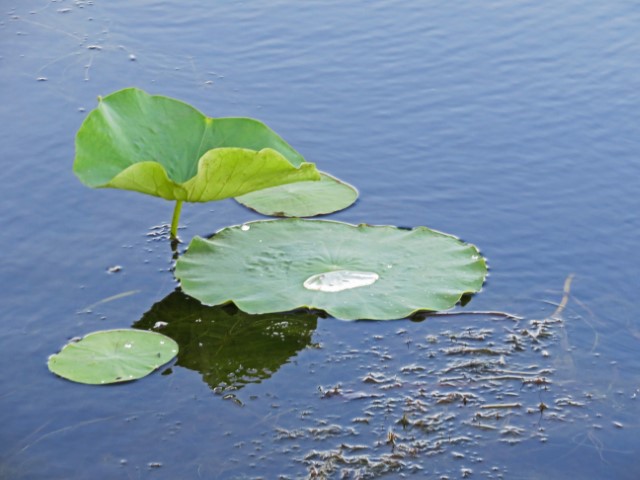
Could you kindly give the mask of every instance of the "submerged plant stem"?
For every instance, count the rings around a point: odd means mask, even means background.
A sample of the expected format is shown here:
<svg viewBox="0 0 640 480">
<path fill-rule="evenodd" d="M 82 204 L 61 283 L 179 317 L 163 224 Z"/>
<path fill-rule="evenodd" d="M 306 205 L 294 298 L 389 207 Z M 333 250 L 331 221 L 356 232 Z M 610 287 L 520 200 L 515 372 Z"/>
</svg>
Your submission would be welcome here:
<svg viewBox="0 0 640 480">
<path fill-rule="evenodd" d="M 177 232 L 180 215 L 183 201 L 181 200 L 177 200 L 174 209 L 171 226 L 170 235 L 171 239 L 177 239 Z"/>
</svg>

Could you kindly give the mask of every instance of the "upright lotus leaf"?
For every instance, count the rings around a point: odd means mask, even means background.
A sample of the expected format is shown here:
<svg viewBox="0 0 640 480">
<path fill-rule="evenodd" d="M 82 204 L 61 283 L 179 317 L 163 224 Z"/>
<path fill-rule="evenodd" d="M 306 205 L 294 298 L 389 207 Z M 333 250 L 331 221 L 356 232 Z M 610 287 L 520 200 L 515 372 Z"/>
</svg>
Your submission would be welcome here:
<svg viewBox="0 0 640 480">
<path fill-rule="evenodd" d="M 312 181 L 298 182 L 269 188 L 252 192 L 236 198 L 239 203 L 264 215 L 283 217 L 309 217 L 331 213 L 342 210 L 352 205 L 358 199 L 358 192 L 356 188 L 324 172 L 320 172 L 321 178 L 320 182 Z"/>
<path fill-rule="evenodd" d="M 133 327 L 144 329 L 157 329 L 179 343 L 180 350 L 176 364 L 200 373 L 204 381 L 213 389 L 224 386 L 235 389 L 249 383 L 256 383 L 268 378 L 292 357 L 311 343 L 312 336 L 317 324 L 317 316 L 309 313 L 250 315 L 239 310 L 232 305 L 211 307 L 204 305 L 177 289 L 152 307 Z"/>
<path fill-rule="evenodd" d="M 159 333 L 128 329 L 118 329 L 90 333 L 78 341 L 70 341 L 59 353 L 49 357 L 48 366 L 50 371 L 71 381 L 88 384 L 107 384 L 131 381 L 144 377 L 175 357 L 178 351 L 178 344 L 171 339 Z"/>
<path fill-rule="evenodd" d="M 176 210 L 178 214 L 182 201 L 204 202 L 238 196 L 252 191 L 293 182 L 319 180 L 320 176 L 314 165 L 303 161 L 303 157 L 263 123 L 249 118 L 209 118 L 188 104 L 163 96 L 153 96 L 135 88 L 128 88 L 99 99 L 99 106 L 90 112 L 77 133 L 74 171 L 82 182 L 91 187 L 106 187 L 126 189 L 177 201 Z"/>
<path fill-rule="evenodd" d="M 377 319 L 382 320 L 402 318 L 420 310 L 437 311 L 452 308 L 465 293 L 474 293 L 481 289 L 487 272 L 486 263 L 475 246 L 464 243 L 452 236 L 421 227 L 410 230 L 387 226 L 352 225 L 330 221 L 287 219 L 275 221 L 261 221 L 223 229 L 210 239 L 194 238 L 185 254 L 177 261 L 175 273 L 185 293 L 211 306 L 233 302 L 242 310 L 251 314 L 285 311 L 303 307 L 322 309 L 339 319 Z"/>
<path fill-rule="evenodd" d="M 218 148 L 207 151 L 200 159 L 197 175 L 182 183 L 175 182 L 168 177 L 166 170 L 157 162 L 143 162 L 135 164 L 113 178 L 107 186 L 117 188 L 137 191 L 172 200 L 192 202 L 201 202 L 231 198 L 257 189 L 266 188 L 278 183 L 290 181 L 297 182 L 301 174 L 313 173 L 314 169 L 310 164 L 305 164 L 298 168 L 292 166 L 281 154 L 271 149 L 256 151 L 240 148 Z"/>
</svg>

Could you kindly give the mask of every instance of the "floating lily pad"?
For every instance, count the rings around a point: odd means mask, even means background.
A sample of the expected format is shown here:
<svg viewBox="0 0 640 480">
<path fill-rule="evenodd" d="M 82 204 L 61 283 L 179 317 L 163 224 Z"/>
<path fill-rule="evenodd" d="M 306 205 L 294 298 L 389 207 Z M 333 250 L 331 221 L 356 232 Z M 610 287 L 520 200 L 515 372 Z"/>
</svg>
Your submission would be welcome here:
<svg viewBox="0 0 640 480">
<path fill-rule="evenodd" d="M 255 314 L 290 310 L 303 307 L 322 309 L 335 317 L 343 319 L 392 319 L 403 318 L 419 310 L 437 311 L 452 308 L 464 294 L 480 291 L 487 272 L 486 263 L 475 246 L 463 242 L 454 237 L 422 227 L 409 230 L 387 226 L 351 225 L 340 222 L 296 219 L 261 221 L 223 229 L 210 239 L 194 238 L 185 254 L 178 260 L 175 273 L 186 293 L 209 305 L 217 305 L 233 302 L 243 311 Z"/>
<path fill-rule="evenodd" d="M 71 381 L 88 384 L 107 384 L 131 381 L 144 377 L 175 357 L 178 351 L 178 344 L 173 340 L 159 333 L 129 329 L 118 329 L 90 333 L 80 340 L 69 342 L 59 353 L 49 357 L 48 366 L 50 371 Z"/>
<path fill-rule="evenodd" d="M 282 314 L 251 315 L 238 310 L 234 305 L 209 307 L 177 290 L 153 306 L 133 327 L 144 329 L 155 329 L 177 341 L 181 348 L 175 364 L 199 372 L 206 383 L 213 389 L 237 389 L 248 383 L 256 383 L 268 378 L 298 352 L 311 343 L 312 335 L 317 325 L 317 316 L 306 311 Z"/>
<path fill-rule="evenodd" d="M 91 187 L 108 187 L 132 190 L 170 200 L 197 202 L 205 202 L 238 196 L 256 190 L 298 181 L 320 180 L 318 171 L 271 129 L 259 121 L 248 118 L 209 118 L 188 104 L 163 96 L 153 96 L 134 88 L 128 88 L 99 99 L 99 105 L 86 118 L 76 136 L 76 153 L 74 171 L 81 181 Z"/>
<path fill-rule="evenodd" d="M 283 217 L 309 217 L 331 213 L 342 210 L 352 205 L 358 197 L 358 191 L 352 186 L 326 173 L 321 172 L 321 181 L 298 182 L 269 188 L 252 192 L 235 198 L 239 203 L 264 215 Z"/>
</svg>

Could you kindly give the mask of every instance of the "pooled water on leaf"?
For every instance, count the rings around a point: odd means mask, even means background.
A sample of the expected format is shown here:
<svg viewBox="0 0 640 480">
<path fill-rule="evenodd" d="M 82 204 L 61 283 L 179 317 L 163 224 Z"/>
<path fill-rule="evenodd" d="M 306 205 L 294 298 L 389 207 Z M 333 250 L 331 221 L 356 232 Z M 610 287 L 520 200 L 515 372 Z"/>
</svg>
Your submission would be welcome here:
<svg viewBox="0 0 640 480">
<path fill-rule="evenodd" d="M 343 270 L 338 270 L 314 275 L 308 278 L 303 285 L 306 289 L 327 292 L 337 292 L 349 289 L 361 287 L 370 285 L 374 283 L 379 279 L 379 275 L 374 272 L 370 272 Z"/>
</svg>

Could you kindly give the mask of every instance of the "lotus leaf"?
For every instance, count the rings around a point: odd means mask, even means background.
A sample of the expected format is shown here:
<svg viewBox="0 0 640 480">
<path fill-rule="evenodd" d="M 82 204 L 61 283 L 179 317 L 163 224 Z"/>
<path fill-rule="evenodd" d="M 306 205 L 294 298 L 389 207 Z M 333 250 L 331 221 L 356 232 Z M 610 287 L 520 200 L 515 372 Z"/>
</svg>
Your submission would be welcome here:
<svg viewBox="0 0 640 480">
<path fill-rule="evenodd" d="M 314 165 L 303 161 L 303 157 L 263 123 L 250 118 L 209 118 L 188 104 L 163 96 L 153 96 L 135 88 L 128 88 L 99 99 L 99 106 L 90 112 L 77 133 L 74 172 L 83 183 L 91 187 L 110 187 L 137 191 L 177 202 L 174 220 L 177 221 L 182 201 L 204 202 L 238 196 L 252 191 L 293 182 L 319 180 L 320 176 Z"/>
<path fill-rule="evenodd" d="M 134 328 L 157 329 L 179 343 L 180 349 L 176 364 L 200 373 L 203 379 L 212 389 L 225 388 L 237 389 L 248 383 L 256 383 L 268 378 L 293 356 L 311 343 L 311 338 L 317 324 L 317 316 L 306 312 L 283 314 L 250 315 L 239 310 L 233 305 L 211 307 L 204 305 L 177 289 L 155 305 L 135 324 Z"/>
<path fill-rule="evenodd" d="M 118 329 L 90 333 L 78 341 L 70 341 L 59 353 L 49 357 L 48 366 L 50 371 L 71 381 L 88 384 L 107 384 L 131 381 L 144 377 L 175 357 L 179 348 L 175 341 L 159 333 L 128 329 Z"/>
<path fill-rule="evenodd" d="M 452 308 L 464 294 L 480 291 L 487 272 L 486 263 L 475 246 L 463 242 L 452 236 L 421 227 L 410 230 L 387 226 L 351 225 L 340 222 L 296 219 L 260 221 L 222 229 L 210 239 L 194 238 L 185 254 L 177 261 L 175 273 L 185 293 L 211 306 L 233 302 L 242 310 L 251 314 L 285 311 L 303 307 L 322 309 L 339 319 L 377 319 L 382 320 L 402 318 L 421 310 L 435 311 Z"/>
<path fill-rule="evenodd" d="M 309 217 L 326 214 L 342 210 L 352 205 L 358 197 L 358 191 L 352 186 L 326 173 L 321 172 L 321 181 L 312 181 L 298 182 L 269 188 L 249 193 L 236 198 L 239 203 L 264 215 L 283 217 Z"/>
</svg>

